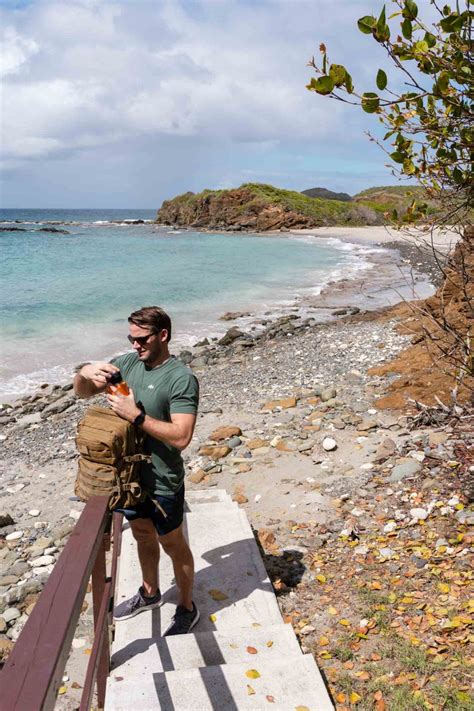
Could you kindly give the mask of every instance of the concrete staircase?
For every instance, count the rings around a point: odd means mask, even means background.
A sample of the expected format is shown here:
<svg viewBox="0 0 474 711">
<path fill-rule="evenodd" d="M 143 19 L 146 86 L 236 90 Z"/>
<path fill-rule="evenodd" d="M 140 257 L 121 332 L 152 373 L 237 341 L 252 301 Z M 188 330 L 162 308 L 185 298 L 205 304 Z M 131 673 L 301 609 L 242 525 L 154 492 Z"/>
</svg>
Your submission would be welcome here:
<svg viewBox="0 0 474 711">
<path fill-rule="evenodd" d="M 105 711 L 151 711 L 157 709 L 168 711 L 242 711 L 260 709 L 292 711 L 299 708 L 312 711 L 329 711 L 334 708 L 316 664 L 311 655 L 303 655 L 291 626 L 284 623 L 246 515 L 223 490 L 188 492 L 186 499 L 185 529 L 194 555 L 196 569 L 194 599 L 201 612 L 200 622 L 189 635 L 162 637 L 174 613 L 177 595 L 170 558 L 163 554 L 160 564 L 160 584 L 164 601 L 161 607 L 116 624 L 112 653 L 112 670 L 108 681 Z M 123 537 L 116 602 L 121 602 L 135 593 L 141 580 L 135 544 L 126 522 Z"/>
</svg>

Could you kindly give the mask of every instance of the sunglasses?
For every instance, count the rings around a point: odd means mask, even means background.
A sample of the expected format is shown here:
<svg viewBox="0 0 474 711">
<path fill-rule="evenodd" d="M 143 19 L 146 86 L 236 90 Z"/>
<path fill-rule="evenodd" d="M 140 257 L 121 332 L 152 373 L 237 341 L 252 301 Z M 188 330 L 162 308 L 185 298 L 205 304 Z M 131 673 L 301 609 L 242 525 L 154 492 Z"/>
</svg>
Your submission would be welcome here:
<svg viewBox="0 0 474 711">
<path fill-rule="evenodd" d="M 157 334 L 153 332 L 144 336 L 134 337 L 130 335 L 127 336 L 128 341 L 133 345 L 134 343 L 138 343 L 139 346 L 143 346 L 146 344 L 150 337 L 151 337 Z"/>
</svg>

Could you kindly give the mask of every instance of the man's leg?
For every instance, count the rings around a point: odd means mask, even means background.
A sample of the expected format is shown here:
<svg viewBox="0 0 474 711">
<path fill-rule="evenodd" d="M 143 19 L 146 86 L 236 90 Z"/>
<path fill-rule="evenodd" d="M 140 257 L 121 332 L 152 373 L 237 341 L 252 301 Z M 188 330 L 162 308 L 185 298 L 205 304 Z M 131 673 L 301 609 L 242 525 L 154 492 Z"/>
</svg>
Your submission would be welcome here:
<svg viewBox="0 0 474 711">
<path fill-rule="evenodd" d="M 154 525 L 151 519 L 143 518 L 130 521 L 132 533 L 137 543 L 138 555 L 142 573 L 143 585 L 143 589 L 147 597 L 153 597 L 156 593 L 159 587 L 158 576 L 158 569 L 160 553 L 157 533 Z"/>
<path fill-rule="evenodd" d="M 178 605 L 185 607 L 189 611 L 193 610 L 192 592 L 194 577 L 194 561 L 191 551 L 183 533 L 182 523 L 178 528 L 169 533 L 159 537 L 159 542 L 162 546 L 165 552 L 171 557 L 177 586 L 179 590 L 179 594 Z"/>
</svg>

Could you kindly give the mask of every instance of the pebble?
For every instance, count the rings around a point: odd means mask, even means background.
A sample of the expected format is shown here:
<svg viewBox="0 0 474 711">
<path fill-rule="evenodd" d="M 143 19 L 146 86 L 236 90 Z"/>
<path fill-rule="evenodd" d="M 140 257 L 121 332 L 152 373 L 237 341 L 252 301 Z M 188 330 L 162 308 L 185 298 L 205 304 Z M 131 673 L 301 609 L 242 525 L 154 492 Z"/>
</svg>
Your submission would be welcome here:
<svg viewBox="0 0 474 711">
<path fill-rule="evenodd" d="M 37 509 L 33 509 L 28 512 L 30 516 L 35 517 L 39 516 L 41 512 Z"/>
<path fill-rule="evenodd" d="M 14 607 L 10 607 L 12 608 L 7 608 L 2 614 L 2 616 L 5 621 L 7 625 L 17 619 L 21 616 L 21 613 L 19 609 Z"/>
<path fill-rule="evenodd" d="M 261 500 L 262 496 L 259 494 L 257 494 L 254 499 L 254 502 L 257 503 Z"/>
<path fill-rule="evenodd" d="M 383 531 L 386 533 L 390 533 L 396 530 L 397 526 L 396 522 L 388 522 L 384 527 Z"/>
<path fill-rule="evenodd" d="M 429 513 L 426 509 L 420 508 L 414 508 L 410 509 L 410 515 L 411 515 L 412 519 L 419 520 L 425 520 L 429 517 Z"/>
<path fill-rule="evenodd" d="M 360 469 L 369 471 L 373 469 L 375 465 L 371 462 L 369 462 L 362 464 L 360 467 Z"/>
<path fill-rule="evenodd" d="M 72 641 L 72 647 L 75 649 L 79 649 L 85 647 L 87 640 L 84 638 L 74 638 Z"/>
<path fill-rule="evenodd" d="M 388 547 L 384 547 L 379 550 L 380 555 L 384 558 L 388 559 L 392 558 L 395 554 L 394 550 Z"/>
<path fill-rule="evenodd" d="M 40 568 L 38 567 L 48 566 L 54 563 L 55 558 L 51 555 L 43 555 L 30 561 L 28 561 L 30 566 L 34 568 Z"/>
<path fill-rule="evenodd" d="M 407 460 L 394 466 L 390 476 L 388 480 L 391 483 L 397 482 L 409 477 L 413 476 L 421 470 L 421 464 L 413 459 L 407 459 Z"/>
<path fill-rule="evenodd" d="M 330 437 L 327 437 L 323 439 L 322 445 L 324 450 L 327 451 L 333 451 L 337 448 L 337 444 L 336 440 Z"/>
<path fill-rule="evenodd" d="M 13 541 L 21 539 L 24 533 L 22 530 L 18 530 L 11 533 L 7 534 L 6 539 L 6 541 Z"/>
</svg>

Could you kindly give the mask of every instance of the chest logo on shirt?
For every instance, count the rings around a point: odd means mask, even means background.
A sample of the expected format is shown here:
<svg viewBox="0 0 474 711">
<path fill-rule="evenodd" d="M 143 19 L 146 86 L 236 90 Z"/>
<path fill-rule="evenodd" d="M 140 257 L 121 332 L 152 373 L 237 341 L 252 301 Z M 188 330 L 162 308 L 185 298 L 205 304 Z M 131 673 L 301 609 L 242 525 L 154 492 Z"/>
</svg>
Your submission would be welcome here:
<svg viewBox="0 0 474 711">
<path fill-rule="evenodd" d="M 147 386 L 150 390 L 154 389 L 154 385 L 152 384 L 150 384 Z"/>
</svg>

